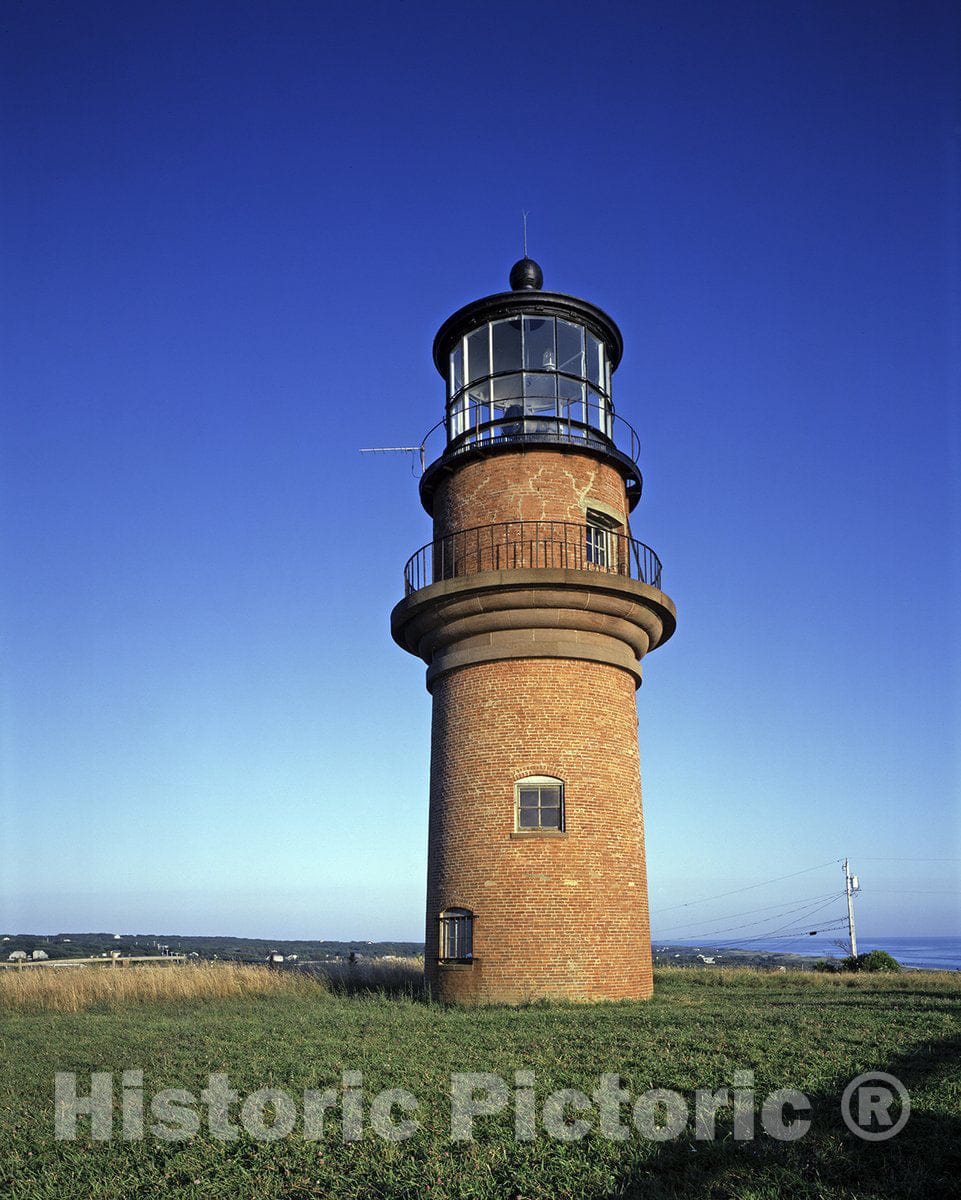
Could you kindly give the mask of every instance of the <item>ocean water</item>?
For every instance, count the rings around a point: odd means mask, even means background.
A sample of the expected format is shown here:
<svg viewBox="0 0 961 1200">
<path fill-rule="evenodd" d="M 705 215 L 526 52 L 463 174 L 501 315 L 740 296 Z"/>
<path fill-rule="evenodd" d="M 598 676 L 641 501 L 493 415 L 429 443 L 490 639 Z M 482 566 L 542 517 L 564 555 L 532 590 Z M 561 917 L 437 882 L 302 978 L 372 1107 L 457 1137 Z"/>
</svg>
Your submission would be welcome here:
<svg viewBox="0 0 961 1200">
<path fill-rule="evenodd" d="M 906 967 L 937 969 L 961 970 L 961 936 L 923 937 L 863 937 L 859 935 L 857 940 L 859 954 L 875 949 L 885 950 Z M 846 940 L 827 935 L 817 935 L 813 937 L 801 937 L 788 940 L 776 937 L 768 940 L 746 941 L 740 945 L 732 942 L 721 943 L 681 941 L 675 940 L 674 944 L 703 948 L 707 953 L 714 954 L 723 963 L 725 949 L 742 949 L 751 951 L 800 954 L 817 958 L 826 957 L 842 958 L 848 955 Z M 654 942 L 656 948 L 668 942 Z"/>
</svg>

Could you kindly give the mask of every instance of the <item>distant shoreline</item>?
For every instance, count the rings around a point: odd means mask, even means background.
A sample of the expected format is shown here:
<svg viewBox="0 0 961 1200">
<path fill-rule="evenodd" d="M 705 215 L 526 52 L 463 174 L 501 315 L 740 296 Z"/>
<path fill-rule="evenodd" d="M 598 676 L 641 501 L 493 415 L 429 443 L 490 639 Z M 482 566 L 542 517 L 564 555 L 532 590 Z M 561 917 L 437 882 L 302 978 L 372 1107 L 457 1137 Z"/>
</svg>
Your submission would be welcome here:
<svg viewBox="0 0 961 1200">
<path fill-rule="evenodd" d="M 780 949 L 761 942 L 746 947 L 708 941 L 672 943 L 654 941 L 652 945 L 655 963 L 666 965 L 672 963 L 688 965 L 730 965 L 786 966 L 796 969 L 810 969 L 816 961 L 846 958 L 848 952 L 833 939 L 807 945 L 797 950 Z M 891 954 L 904 969 L 961 971 L 961 938 L 948 935 L 934 937 L 858 937 L 858 948 L 861 953 L 879 948 Z"/>
<path fill-rule="evenodd" d="M 423 957 L 423 942 L 303 940 L 164 934 L 63 933 L 59 934 L 0 934 L 0 961 L 5 962 L 17 951 L 26 957 L 45 959 L 157 956 L 180 954 L 192 959 L 261 963 L 276 955 L 288 966 L 371 959 Z M 760 942 L 739 947 L 728 943 L 651 941 L 655 965 L 714 966 L 746 966 L 808 970 L 819 960 L 846 958 L 846 952 L 835 940 L 804 944 L 802 949 L 782 949 L 775 938 L 773 946 Z M 949 936 L 918 938 L 904 937 L 858 938 L 859 950 L 886 949 L 907 970 L 961 970 L 961 938 Z"/>
</svg>

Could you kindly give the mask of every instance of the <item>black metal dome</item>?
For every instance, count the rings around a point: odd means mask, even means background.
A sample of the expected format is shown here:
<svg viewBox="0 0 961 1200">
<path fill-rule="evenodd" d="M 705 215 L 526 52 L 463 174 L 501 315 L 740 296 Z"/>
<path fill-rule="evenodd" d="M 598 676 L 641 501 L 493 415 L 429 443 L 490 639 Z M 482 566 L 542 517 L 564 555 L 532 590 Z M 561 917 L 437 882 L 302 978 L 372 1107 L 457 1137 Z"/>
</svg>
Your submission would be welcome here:
<svg viewBox="0 0 961 1200">
<path fill-rule="evenodd" d="M 509 278 L 510 286 L 513 291 L 526 290 L 541 290 L 543 283 L 543 273 L 541 267 L 536 262 L 525 255 L 525 257 L 518 261 L 511 269 Z"/>
</svg>

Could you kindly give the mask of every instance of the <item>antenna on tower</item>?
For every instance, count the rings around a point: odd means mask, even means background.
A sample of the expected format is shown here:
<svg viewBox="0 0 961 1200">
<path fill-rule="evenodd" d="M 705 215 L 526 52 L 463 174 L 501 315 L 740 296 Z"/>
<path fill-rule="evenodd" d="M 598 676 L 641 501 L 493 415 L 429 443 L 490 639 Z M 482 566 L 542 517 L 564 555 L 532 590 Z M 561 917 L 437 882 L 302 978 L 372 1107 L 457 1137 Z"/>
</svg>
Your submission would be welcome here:
<svg viewBox="0 0 961 1200">
<path fill-rule="evenodd" d="M 523 241 L 524 257 L 528 258 L 527 224 L 527 219 L 529 215 L 529 211 L 522 211 L 523 227 Z"/>
<path fill-rule="evenodd" d="M 362 448 L 358 451 L 363 454 L 382 453 L 407 453 L 419 455 L 421 474 L 423 474 L 425 469 L 425 444 L 423 442 L 418 446 L 405 446 Z M 413 459 L 410 466 L 413 474 Z"/>
</svg>

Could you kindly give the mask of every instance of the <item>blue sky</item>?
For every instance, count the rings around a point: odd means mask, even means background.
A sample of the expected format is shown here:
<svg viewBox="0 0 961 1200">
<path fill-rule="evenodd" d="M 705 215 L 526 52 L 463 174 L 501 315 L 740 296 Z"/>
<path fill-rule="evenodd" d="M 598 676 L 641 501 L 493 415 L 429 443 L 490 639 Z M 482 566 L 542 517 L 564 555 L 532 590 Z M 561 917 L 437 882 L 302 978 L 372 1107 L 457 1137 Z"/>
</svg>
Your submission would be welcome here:
<svg viewBox="0 0 961 1200">
<path fill-rule="evenodd" d="M 0 384 L 0 616 L 3 628 L 0 925 L 8 931 L 105 930 L 418 939 L 422 936 L 430 708 L 421 665 L 390 642 L 388 612 L 401 594 L 403 562 L 431 533 L 405 456 L 360 456 L 360 446 L 416 444 L 442 414 L 443 388 L 429 357 L 434 331 L 463 302 L 502 289 L 521 248 L 521 210 L 548 288 L 586 297 L 612 314 L 625 336 L 614 402 L 641 434 L 645 492 L 632 529 L 659 552 L 680 619 L 676 638 L 646 663 L 639 724 L 654 928 L 699 937 L 733 900 L 676 906 L 823 863 L 817 870 L 747 893 L 759 906 L 840 891 L 839 859 L 849 853 L 863 883 L 857 911 L 865 934 L 947 934 L 959 930 L 959 395 L 961 391 L 961 20 L 953 4 L 327 4 L 4 4 L 0 74 Z"/>
</svg>

